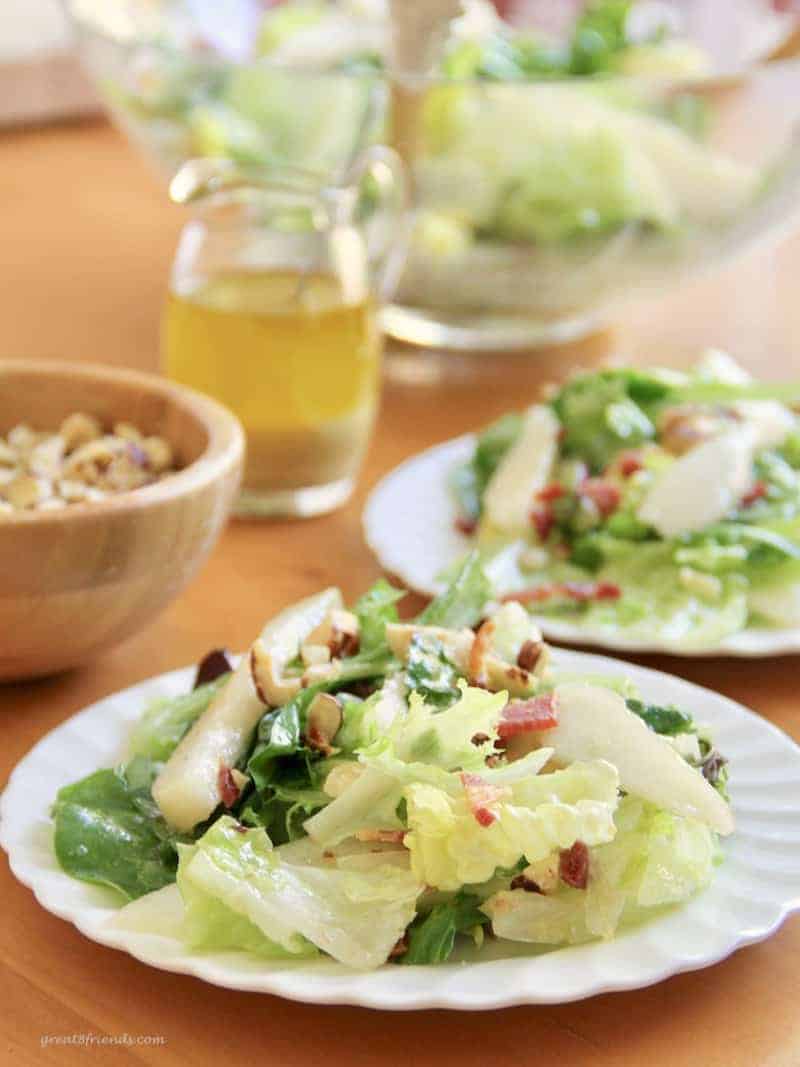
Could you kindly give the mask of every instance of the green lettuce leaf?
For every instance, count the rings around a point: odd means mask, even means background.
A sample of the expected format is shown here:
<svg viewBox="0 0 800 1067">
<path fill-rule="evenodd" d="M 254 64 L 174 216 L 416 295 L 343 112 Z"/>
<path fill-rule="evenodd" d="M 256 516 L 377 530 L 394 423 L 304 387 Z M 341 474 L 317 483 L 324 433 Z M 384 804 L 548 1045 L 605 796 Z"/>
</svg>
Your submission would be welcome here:
<svg viewBox="0 0 800 1067">
<path fill-rule="evenodd" d="M 92 883 L 113 887 L 129 899 L 134 899 L 173 882 L 177 866 L 177 843 L 186 839 L 177 834 L 166 824 L 150 794 L 150 788 L 159 766 L 138 756 L 125 767 L 100 770 L 60 790 L 53 807 L 55 853 L 62 868 L 73 877 Z"/>
<path fill-rule="evenodd" d="M 405 596 L 405 591 L 397 588 L 384 579 L 380 579 L 372 588 L 359 598 L 353 609 L 359 621 L 360 639 L 360 653 L 370 653 L 377 649 L 383 649 L 386 643 L 385 632 L 386 624 L 398 621 L 396 603 Z"/>
<path fill-rule="evenodd" d="M 399 958 L 401 964 L 435 964 L 445 962 L 450 956 L 454 948 L 456 935 L 466 933 L 489 922 L 488 916 L 480 910 L 481 898 L 472 894 L 460 892 L 451 899 L 436 905 L 425 915 L 418 917 L 407 930 L 408 950 Z"/>
<path fill-rule="evenodd" d="M 430 706 L 438 708 L 445 708 L 456 702 L 460 696 L 460 690 L 457 683 L 463 674 L 448 658 L 440 642 L 433 638 L 415 634 L 410 643 L 403 678 L 408 689 L 417 694 Z"/>
<path fill-rule="evenodd" d="M 475 551 L 468 554 L 453 577 L 447 589 L 430 603 L 418 617 L 417 621 L 423 625 L 456 628 L 472 626 L 479 621 L 491 594 L 491 587 L 484 571 L 479 554 Z"/>
<path fill-rule="evenodd" d="M 650 728 L 655 732 L 663 735 L 672 736 L 683 733 L 694 732 L 695 728 L 693 719 L 689 714 L 674 706 L 662 706 L 647 704 L 637 699 L 627 699 L 626 703 L 628 708 L 645 721 Z"/>
</svg>

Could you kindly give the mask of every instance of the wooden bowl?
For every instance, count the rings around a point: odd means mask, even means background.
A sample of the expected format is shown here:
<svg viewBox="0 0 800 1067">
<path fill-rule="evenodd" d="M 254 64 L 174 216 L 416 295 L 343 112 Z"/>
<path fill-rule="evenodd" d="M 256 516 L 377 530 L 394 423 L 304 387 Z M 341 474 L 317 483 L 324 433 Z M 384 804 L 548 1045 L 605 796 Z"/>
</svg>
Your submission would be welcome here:
<svg viewBox="0 0 800 1067">
<path fill-rule="evenodd" d="M 0 519 L 0 680 L 22 679 L 53 673 L 84 662 L 139 629 L 181 591 L 213 548 L 237 494 L 243 462 L 245 436 L 236 418 L 220 404 L 196 392 L 151 375 L 104 366 L 46 361 L 0 361 L 0 435 L 22 421 L 37 429 L 57 429 L 64 416 L 79 410 L 95 415 L 106 425 L 125 419 L 147 434 L 159 434 L 171 443 L 181 470 L 160 482 L 97 502 L 70 505 L 59 511 L 30 512 Z"/>
</svg>

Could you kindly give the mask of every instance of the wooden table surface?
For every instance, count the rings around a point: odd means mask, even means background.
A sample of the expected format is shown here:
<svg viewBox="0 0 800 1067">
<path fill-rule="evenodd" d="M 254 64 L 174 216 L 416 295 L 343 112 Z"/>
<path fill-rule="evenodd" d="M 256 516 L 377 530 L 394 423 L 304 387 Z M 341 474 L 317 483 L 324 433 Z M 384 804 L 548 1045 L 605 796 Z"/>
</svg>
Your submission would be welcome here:
<svg viewBox="0 0 800 1067">
<path fill-rule="evenodd" d="M 797 994 L 800 975 L 800 919 L 790 920 L 775 937 L 703 972 L 678 976 L 648 990 L 597 997 L 579 1004 L 466 1014 L 436 1011 L 405 1015 L 335 1007 L 314 1007 L 214 988 L 191 978 L 162 973 L 84 939 L 75 929 L 39 908 L 29 891 L 14 880 L 0 859 L 0 1063 L 84 1063 L 90 1049 L 41 1045 L 44 1035 L 158 1035 L 165 1040 L 160 1046 L 105 1047 L 92 1053 L 101 1063 L 314 1065 L 415 1063 L 449 1065 L 547 1063 L 663 1067 L 785 1067 L 800 1064 Z M 636 306 L 622 332 L 537 357 L 496 360 L 491 378 L 484 359 L 474 381 L 423 386 L 387 384 L 379 426 L 358 492 L 349 506 L 332 516 L 302 523 L 232 523 L 196 582 L 157 621 L 96 663 L 61 677 L 0 689 L 0 785 L 30 746 L 65 718 L 113 690 L 195 660 L 212 645 L 245 646 L 263 619 L 287 602 L 334 581 L 352 598 L 380 573 L 360 536 L 359 516 L 366 492 L 381 474 L 414 451 L 464 431 L 533 396 L 543 380 L 615 352 L 682 364 L 702 345 L 723 345 L 767 378 L 800 371 L 800 303 L 795 282 L 800 268 L 800 240 L 796 238 L 661 299 Z M 79 358 L 156 369 L 158 317 L 167 269 L 184 216 L 168 204 L 160 184 L 116 132 L 101 122 L 4 135 L 0 140 L 0 349 L 4 357 Z M 683 675 L 752 706 L 799 738 L 798 656 L 753 664 L 734 660 L 683 660 L 651 657 L 640 660 Z"/>
</svg>

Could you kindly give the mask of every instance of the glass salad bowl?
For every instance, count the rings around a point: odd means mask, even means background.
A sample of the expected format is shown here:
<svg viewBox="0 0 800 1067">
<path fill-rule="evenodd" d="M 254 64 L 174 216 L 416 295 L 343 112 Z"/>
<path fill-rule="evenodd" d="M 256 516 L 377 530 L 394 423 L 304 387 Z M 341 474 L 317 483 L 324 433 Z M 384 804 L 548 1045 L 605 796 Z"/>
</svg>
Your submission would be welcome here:
<svg viewBox="0 0 800 1067">
<path fill-rule="evenodd" d="M 414 344 L 466 349 L 522 347 L 574 338 L 604 324 L 624 300 L 647 288 L 667 286 L 720 262 L 790 225 L 800 204 L 800 62 L 791 59 L 796 24 L 767 0 L 730 0 L 723 20 L 712 0 L 665 3 L 593 0 L 588 5 L 522 0 L 519 6 L 538 21 L 535 29 L 501 22 L 489 0 L 464 0 L 464 12 L 427 48 L 425 72 L 394 70 L 403 91 L 392 91 L 386 0 L 290 0 L 271 6 L 258 0 L 171 0 L 67 0 L 82 55 L 113 115 L 168 177 L 190 156 L 227 157 L 247 169 L 292 164 L 334 181 L 366 144 L 389 139 L 403 125 L 414 190 L 408 253 L 393 303 L 384 313 L 388 333 Z M 408 112 L 400 123 L 397 100 L 410 107 L 413 136 L 408 142 Z"/>
</svg>

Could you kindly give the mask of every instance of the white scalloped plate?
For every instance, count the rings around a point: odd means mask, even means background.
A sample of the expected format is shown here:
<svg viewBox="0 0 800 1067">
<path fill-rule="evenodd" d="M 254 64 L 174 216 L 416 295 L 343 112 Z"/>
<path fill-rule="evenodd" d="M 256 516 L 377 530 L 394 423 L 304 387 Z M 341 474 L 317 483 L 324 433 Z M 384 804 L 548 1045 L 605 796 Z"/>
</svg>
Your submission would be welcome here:
<svg viewBox="0 0 800 1067">
<path fill-rule="evenodd" d="M 454 499 L 448 489 L 448 478 L 454 467 L 471 456 L 475 441 L 474 435 L 466 435 L 442 443 L 405 461 L 381 480 L 368 497 L 363 516 L 363 528 L 366 541 L 384 568 L 394 574 L 409 588 L 426 595 L 434 595 L 442 589 L 438 576 L 465 554 L 471 546 L 471 540 L 457 531 L 455 525 L 457 513 Z M 544 635 L 550 640 L 627 652 L 667 653 L 683 656 L 710 656 L 759 657 L 800 653 L 800 628 L 750 628 L 725 638 L 713 646 L 687 648 L 681 644 L 637 639 L 625 635 L 623 631 L 614 636 L 568 621 L 541 616 L 536 619 Z"/>
<path fill-rule="evenodd" d="M 189 974 L 223 987 L 270 993 L 305 1002 L 354 1004 L 380 1009 L 491 1009 L 520 1004 L 565 1002 L 600 993 L 642 987 L 679 972 L 704 967 L 772 934 L 791 911 L 800 907 L 800 749 L 778 729 L 732 701 L 675 677 L 627 664 L 623 668 L 648 700 L 681 705 L 714 728 L 718 745 L 729 758 L 737 832 L 724 843 L 726 856 L 711 887 L 688 903 L 612 940 L 533 955 L 523 947 L 494 941 L 488 948 L 495 958 L 422 967 L 386 966 L 372 973 L 354 972 L 332 961 L 271 964 L 238 953 L 192 954 L 173 937 L 136 934 L 108 925 L 120 903 L 111 892 L 73 880 L 60 870 L 52 851 L 48 811 L 57 790 L 66 783 L 122 758 L 129 729 L 149 699 L 184 692 L 191 684 L 193 669 L 172 672 L 111 696 L 68 720 L 40 741 L 17 766 L 0 801 L 0 843 L 8 853 L 12 871 L 20 881 L 31 887 L 42 907 L 71 922 L 91 940 L 123 950 L 155 968 Z M 566 669 L 619 675 L 622 664 L 607 658 L 557 649 L 556 661 Z"/>
</svg>

